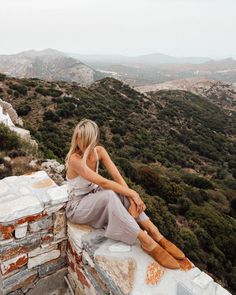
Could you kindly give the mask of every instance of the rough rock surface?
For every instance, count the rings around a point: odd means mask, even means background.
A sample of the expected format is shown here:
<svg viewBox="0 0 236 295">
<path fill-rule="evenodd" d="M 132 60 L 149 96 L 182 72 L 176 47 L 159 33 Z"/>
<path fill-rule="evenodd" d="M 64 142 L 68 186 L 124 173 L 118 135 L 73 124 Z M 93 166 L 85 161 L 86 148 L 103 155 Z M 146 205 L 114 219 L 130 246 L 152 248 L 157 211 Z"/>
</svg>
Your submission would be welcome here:
<svg viewBox="0 0 236 295">
<path fill-rule="evenodd" d="M 37 159 L 36 160 L 32 160 L 29 164 L 33 169 L 37 168 L 40 170 L 44 170 L 55 183 L 59 185 L 65 184 L 65 181 L 62 175 L 64 171 L 65 167 L 63 164 L 61 164 L 54 159 L 47 159 L 46 161 Z"/>
<path fill-rule="evenodd" d="M 18 117 L 17 113 L 10 103 L 7 102 L 2 100 L 1 98 L 0 101 L 0 106 L 2 106 L 3 112 L 8 114 L 10 117 L 12 121 L 15 125 L 18 125 L 22 127 L 23 125 L 22 119 L 19 117 Z"/>
<path fill-rule="evenodd" d="M 68 264 L 68 279 L 75 293 L 82 294 L 110 294 L 149 295 L 157 294 L 160 295 L 229 295 L 230 293 L 215 282 L 210 276 L 193 265 L 189 268 L 185 268 L 183 264 L 180 270 L 173 270 L 167 269 L 161 266 L 146 253 L 141 248 L 138 240 L 134 245 L 130 246 L 118 241 L 105 238 L 103 229 L 95 229 L 89 226 L 74 224 L 67 220 L 68 244 L 67 254 Z"/>
<path fill-rule="evenodd" d="M 11 176 L 0 180 L 0 287 L 0 295 L 39 294 L 68 294 L 68 288 L 63 277 L 67 274 L 66 257 L 67 239 L 65 210 L 65 206 L 68 199 L 66 188 L 57 186 L 53 180 L 49 177 L 45 171 L 40 171 L 19 176 Z"/>
</svg>

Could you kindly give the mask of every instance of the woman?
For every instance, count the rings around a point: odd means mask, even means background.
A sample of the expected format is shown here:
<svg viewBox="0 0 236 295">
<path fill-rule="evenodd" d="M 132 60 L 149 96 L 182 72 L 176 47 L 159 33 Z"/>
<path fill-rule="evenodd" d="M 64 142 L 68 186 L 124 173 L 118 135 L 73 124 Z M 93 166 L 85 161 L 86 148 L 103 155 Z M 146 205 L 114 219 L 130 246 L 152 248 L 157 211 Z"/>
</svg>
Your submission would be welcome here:
<svg viewBox="0 0 236 295">
<path fill-rule="evenodd" d="M 66 157 L 67 180 L 69 196 L 69 200 L 66 207 L 66 216 L 72 223 L 87 224 L 95 228 L 104 228 L 106 237 L 132 245 L 139 239 L 142 248 L 158 262 L 165 267 L 173 269 L 181 268 L 177 260 L 186 258 L 184 253 L 173 244 L 162 236 L 158 229 L 151 221 L 144 211 L 146 207 L 138 193 L 134 190 L 129 188 L 116 167 L 105 148 L 98 144 L 100 133 L 98 126 L 94 121 L 87 119 L 83 119 L 76 126 L 72 137 L 70 149 Z M 104 165 L 114 180 L 107 179 L 98 174 L 98 169 L 99 161 L 102 161 Z"/>
</svg>

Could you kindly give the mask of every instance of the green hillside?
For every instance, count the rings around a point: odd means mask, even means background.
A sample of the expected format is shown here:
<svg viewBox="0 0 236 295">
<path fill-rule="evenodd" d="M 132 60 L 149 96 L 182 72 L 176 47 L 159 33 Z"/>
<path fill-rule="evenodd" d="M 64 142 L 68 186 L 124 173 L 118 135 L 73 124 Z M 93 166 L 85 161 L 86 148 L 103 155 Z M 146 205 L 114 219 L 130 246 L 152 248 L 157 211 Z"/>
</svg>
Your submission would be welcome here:
<svg viewBox="0 0 236 295">
<path fill-rule="evenodd" d="M 236 291 L 236 185 L 236 113 L 229 115 L 222 109 L 193 93 L 182 91 L 160 91 L 156 93 L 150 93 L 146 96 L 137 92 L 121 82 L 112 78 L 106 78 L 96 82 L 88 88 L 80 87 L 77 83 L 55 82 L 47 82 L 36 79 L 19 79 L 9 78 L 2 75 L 0 79 L 0 98 L 10 102 L 24 121 L 24 128 L 29 129 L 33 137 L 39 142 L 40 151 L 46 158 L 55 158 L 62 162 L 68 150 L 72 133 L 77 122 L 84 117 L 95 120 L 101 131 L 100 143 L 106 147 L 130 186 L 139 192 L 147 205 L 146 213 L 167 237 L 177 243 L 194 263 L 207 271 L 228 288 Z M 101 165 L 100 174 L 109 177 Z"/>
</svg>

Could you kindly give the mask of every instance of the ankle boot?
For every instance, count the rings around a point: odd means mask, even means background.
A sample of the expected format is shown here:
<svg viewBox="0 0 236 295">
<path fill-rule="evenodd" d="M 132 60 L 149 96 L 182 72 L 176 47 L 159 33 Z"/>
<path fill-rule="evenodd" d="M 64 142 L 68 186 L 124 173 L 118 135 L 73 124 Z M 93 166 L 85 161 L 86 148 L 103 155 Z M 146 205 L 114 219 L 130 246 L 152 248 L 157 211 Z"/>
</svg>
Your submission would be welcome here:
<svg viewBox="0 0 236 295">
<path fill-rule="evenodd" d="M 150 251 L 149 251 L 146 249 L 141 245 L 141 246 L 145 252 L 146 252 L 155 259 L 158 263 L 164 267 L 172 269 L 179 269 L 180 267 L 180 266 L 176 260 L 164 249 L 159 245 L 157 244 L 155 248 Z"/>
<path fill-rule="evenodd" d="M 168 252 L 175 258 L 178 259 L 183 259 L 185 258 L 185 254 L 176 246 L 168 240 L 167 239 L 163 237 L 158 243 Z"/>
</svg>

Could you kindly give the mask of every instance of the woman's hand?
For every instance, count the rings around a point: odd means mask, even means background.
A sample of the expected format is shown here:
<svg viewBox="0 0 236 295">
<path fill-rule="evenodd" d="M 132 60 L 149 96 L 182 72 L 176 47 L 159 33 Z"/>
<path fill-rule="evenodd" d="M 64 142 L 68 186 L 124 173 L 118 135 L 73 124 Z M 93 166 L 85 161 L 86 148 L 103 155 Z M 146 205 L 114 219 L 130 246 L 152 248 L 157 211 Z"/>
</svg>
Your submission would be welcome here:
<svg viewBox="0 0 236 295">
<path fill-rule="evenodd" d="M 132 190 L 132 192 L 131 197 L 134 202 L 136 205 L 138 214 L 139 214 L 145 210 L 146 208 L 146 206 L 139 195 L 136 191 Z"/>
<path fill-rule="evenodd" d="M 135 202 L 134 202 L 132 198 L 129 198 L 130 206 L 128 210 L 128 211 L 132 217 L 136 218 L 135 219 L 139 216 L 139 212 L 137 210 L 137 206 Z"/>
</svg>

